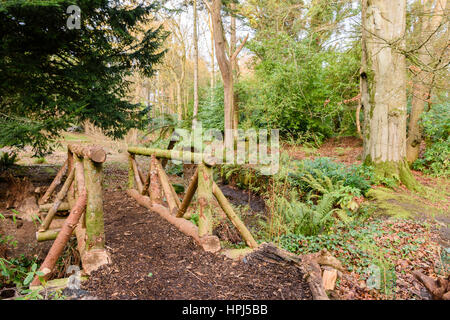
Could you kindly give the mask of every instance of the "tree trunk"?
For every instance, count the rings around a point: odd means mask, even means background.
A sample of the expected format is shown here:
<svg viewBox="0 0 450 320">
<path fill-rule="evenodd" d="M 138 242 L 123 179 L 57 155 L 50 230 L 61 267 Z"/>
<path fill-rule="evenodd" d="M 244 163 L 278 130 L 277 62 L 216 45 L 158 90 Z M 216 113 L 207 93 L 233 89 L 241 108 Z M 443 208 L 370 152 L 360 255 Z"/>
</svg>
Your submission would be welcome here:
<svg viewBox="0 0 450 320">
<path fill-rule="evenodd" d="M 233 79 L 230 60 L 228 58 L 226 54 L 226 40 L 224 36 L 224 33 L 221 14 L 222 4 L 222 0 L 214 0 L 211 6 L 211 11 L 213 28 L 216 57 L 222 77 L 224 88 L 224 123 L 225 135 L 224 139 L 225 145 L 228 149 L 233 146 L 233 138 L 231 130 L 233 127 L 233 95 L 234 97 Z"/>
<path fill-rule="evenodd" d="M 199 235 L 201 238 L 205 236 L 211 236 L 213 231 L 212 220 L 213 213 L 212 202 L 212 188 L 213 184 L 212 169 L 203 164 L 199 164 L 198 169 L 198 192 L 199 214 Z"/>
<path fill-rule="evenodd" d="M 396 179 L 400 181 L 409 188 L 416 188 L 416 182 L 409 169 L 406 158 L 406 59 L 404 55 L 398 52 L 392 43 L 398 48 L 404 46 L 404 38 L 406 26 L 406 0 L 385 1 L 381 0 L 363 0 L 362 19 L 363 34 L 362 40 L 363 54 L 361 75 L 362 95 L 362 102 L 364 109 L 364 158 L 366 163 L 373 164 L 377 175 Z"/>
<path fill-rule="evenodd" d="M 83 160 L 85 176 L 85 184 L 87 195 L 87 202 L 85 216 L 84 216 L 86 228 L 86 239 L 85 248 L 88 252 L 93 249 L 104 249 L 105 238 L 104 231 L 102 184 L 103 179 L 102 164 L 96 164 L 85 157 Z"/>
<path fill-rule="evenodd" d="M 178 120 L 180 120 L 181 121 L 183 117 L 183 107 L 182 96 L 181 81 L 177 81 L 176 83 L 177 91 L 177 108 Z"/>
<path fill-rule="evenodd" d="M 212 103 L 214 99 L 215 76 L 215 52 L 213 24 L 212 23 L 212 17 L 210 12 L 208 15 L 208 23 L 210 31 L 211 51 L 211 69 L 210 80 L 211 98 Z"/>
<path fill-rule="evenodd" d="M 420 145 L 422 141 L 422 131 L 419 122 L 421 116 L 424 111 L 426 105 L 429 101 L 431 94 L 434 74 L 426 70 L 419 70 L 413 80 L 412 107 L 409 122 L 409 129 L 407 143 L 407 159 L 410 164 L 419 158 Z M 432 54 L 436 52 L 432 47 L 432 38 L 428 39 L 440 25 L 442 21 L 447 3 L 447 0 L 438 0 L 435 5 L 434 9 L 431 9 L 432 1 L 426 0 L 424 3 L 424 14 L 433 11 L 431 18 L 426 16 L 422 18 L 422 23 L 421 34 L 419 38 L 419 43 L 427 42 L 418 50 L 418 58 L 423 64 L 428 66 L 432 64 L 433 59 Z"/>
<path fill-rule="evenodd" d="M 197 124 L 198 109 L 199 105 L 198 86 L 199 86 L 198 79 L 198 58 L 199 60 L 198 53 L 198 42 L 197 23 L 198 19 L 197 14 L 197 0 L 193 0 L 193 31 L 194 53 L 194 94 L 193 117 L 193 121 L 192 125 L 194 129 Z"/>
<path fill-rule="evenodd" d="M 234 14 L 236 7 L 236 3 L 230 3 L 230 7 L 232 11 L 230 19 L 231 20 L 230 33 L 230 52 L 229 57 L 232 57 L 237 47 L 236 24 L 236 17 Z M 233 125 L 233 129 L 237 130 L 238 126 L 239 116 L 238 105 L 237 94 L 235 94 L 233 89 L 233 104 L 232 109 Z M 238 67 L 237 58 L 231 60 L 231 70 L 234 82 L 237 82 L 239 72 Z"/>
</svg>

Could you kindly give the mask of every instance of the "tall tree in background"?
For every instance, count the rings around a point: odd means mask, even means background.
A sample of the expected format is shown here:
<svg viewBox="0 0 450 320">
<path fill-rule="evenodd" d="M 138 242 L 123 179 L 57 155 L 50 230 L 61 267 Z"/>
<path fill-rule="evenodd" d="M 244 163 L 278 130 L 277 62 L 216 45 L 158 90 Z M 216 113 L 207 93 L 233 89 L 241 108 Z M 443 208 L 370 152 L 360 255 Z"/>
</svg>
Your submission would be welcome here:
<svg viewBox="0 0 450 320">
<path fill-rule="evenodd" d="M 181 21 L 178 21 L 174 18 L 165 20 L 171 33 L 171 41 L 166 58 L 166 63 L 164 63 L 162 68 L 168 70 L 171 75 L 176 86 L 177 108 L 177 112 L 178 120 L 182 120 L 187 113 L 187 106 L 183 102 L 183 91 L 186 92 L 185 83 L 186 75 L 188 43 L 185 32 L 182 28 Z"/>
<path fill-rule="evenodd" d="M 81 28 L 70 30 L 67 26 L 68 15 L 66 11 L 73 1 L 54 0 L 37 2 L 9 1 L 0 3 L 0 128 L 0 146 L 11 146 L 22 147 L 30 144 L 38 154 L 44 152 L 52 138 L 56 137 L 72 123 L 81 123 L 87 120 L 104 131 L 108 136 L 121 137 L 131 128 L 141 126 L 144 111 L 140 104 L 133 104 L 128 101 L 130 83 L 127 79 L 136 71 L 148 77 L 153 76 L 155 64 L 159 62 L 164 53 L 161 46 L 165 36 L 161 29 L 144 29 L 140 23 L 150 21 L 159 4 L 155 2 L 132 6 L 123 6 L 114 1 L 102 0 L 80 0 L 75 2 L 81 8 Z"/>
<path fill-rule="evenodd" d="M 236 59 L 245 44 L 247 40 L 248 36 L 244 39 L 236 50 L 232 52 L 227 57 L 227 42 L 224 31 L 221 12 L 223 8 L 222 0 L 213 0 L 210 3 L 208 0 L 204 0 L 211 14 L 213 27 L 216 56 L 223 82 L 224 88 L 224 110 L 225 144 L 228 148 L 232 147 L 234 139 L 231 130 L 234 129 L 233 113 L 234 99 L 234 86 L 232 64 Z"/>
<path fill-rule="evenodd" d="M 214 33 L 213 29 L 211 12 L 208 11 L 208 21 L 207 21 L 209 32 L 210 30 L 210 42 L 211 46 L 210 51 L 211 68 L 210 77 L 210 97 L 213 102 L 214 97 L 213 93 L 215 85 L 215 54 L 214 37 Z"/>
<path fill-rule="evenodd" d="M 416 182 L 409 169 L 406 159 L 406 109 L 407 105 L 406 94 L 406 58 L 400 51 L 404 49 L 404 38 L 406 30 L 406 0 L 394 0 L 390 1 L 378 0 L 362 0 L 362 60 L 361 79 L 362 103 L 364 110 L 364 154 L 365 162 L 373 164 L 378 175 L 396 179 L 404 183 L 409 188 L 416 187 Z"/>
<path fill-rule="evenodd" d="M 413 78 L 412 104 L 410 117 L 407 144 L 407 160 L 411 163 L 417 160 L 422 139 L 422 131 L 419 122 L 420 118 L 424 111 L 427 104 L 430 104 L 431 95 L 436 74 L 436 69 L 443 65 L 448 64 L 448 58 L 444 59 L 444 55 L 448 53 L 448 34 L 444 29 L 443 36 L 442 45 L 435 46 L 439 39 L 440 31 L 444 25 L 448 22 L 448 17 L 445 13 L 448 0 L 438 0 L 436 1 L 428 0 L 419 1 L 422 8 L 418 22 L 420 30 L 419 35 L 415 37 L 418 41 L 417 46 L 419 49 L 413 54 L 411 59 L 415 66 L 415 74 Z"/>
<path fill-rule="evenodd" d="M 199 94 L 198 89 L 199 91 L 198 70 L 198 62 L 199 57 L 198 48 L 198 30 L 197 25 L 198 23 L 197 0 L 193 0 L 193 37 L 194 55 L 193 60 L 194 58 L 194 94 L 193 117 L 193 128 L 195 128 L 197 124 L 198 111 L 199 103 Z"/>
</svg>

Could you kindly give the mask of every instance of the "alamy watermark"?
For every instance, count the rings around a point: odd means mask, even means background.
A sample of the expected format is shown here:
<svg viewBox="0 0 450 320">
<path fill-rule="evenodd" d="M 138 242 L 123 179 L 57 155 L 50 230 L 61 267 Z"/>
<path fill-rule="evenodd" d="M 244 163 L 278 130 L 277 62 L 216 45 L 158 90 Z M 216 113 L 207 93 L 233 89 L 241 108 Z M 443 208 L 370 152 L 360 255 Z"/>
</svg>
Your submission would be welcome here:
<svg viewBox="0 0 450 320">
<path fill-rule="evenodd" d="M 181 129 L 176 129 L 171 139 L 177 141 L 177 147 L 171 151 L 171 158 L 177 160 L 174 162 L 189 164 L 197 164 L 203 161 L 212 165 L 219 164 L 230 164 L 241 165 L 248 164 L 257 166 L 263 175 L 273 175 L 277 173 L 279 169 L 279 160 L 280 156 L 279 147 L 279 130 L 275 129 L 271 130 L 264 129 L 258 130 L 253 129 L 243 130 L 225 130 L 225 138 L 221 130 L 215 129 L 210 129 L 204 130 L 200 122 L 196 126 L 193 130 Z M 184 151 L 193 151 L 194 155 L 190 152 L 181 152 Z"/>
<path fill-rule="evenodd" d="M 76 5 L 71 5 L 67 8 L 66 13 L 69 14 L 66 25 L 69 30 L 77 29 L 81 29 L 81 8 Z"/>
<path fill-rule="evenodd" d="M 81 272 L 79 266 L 75 265 L 70 265 L 65 273 L 70 274 L 68 281 L 67 288 L 73 290 L 79 290 L 81 287 Z"/>
</svg>

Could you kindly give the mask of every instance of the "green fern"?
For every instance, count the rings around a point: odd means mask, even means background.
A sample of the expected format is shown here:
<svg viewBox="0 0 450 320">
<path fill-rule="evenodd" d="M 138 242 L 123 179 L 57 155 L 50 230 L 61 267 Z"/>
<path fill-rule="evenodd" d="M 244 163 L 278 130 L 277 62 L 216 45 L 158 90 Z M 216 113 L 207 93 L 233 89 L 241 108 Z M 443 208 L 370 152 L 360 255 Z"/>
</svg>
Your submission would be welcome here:
<svg viewBox="0 0 450 320">
<path fill-rule="evenodd" d="M 13 165 L 18 161 L 17 154 L 12 152 L 0 152 L 0 169 L 11 167 Z"/>
</svg>

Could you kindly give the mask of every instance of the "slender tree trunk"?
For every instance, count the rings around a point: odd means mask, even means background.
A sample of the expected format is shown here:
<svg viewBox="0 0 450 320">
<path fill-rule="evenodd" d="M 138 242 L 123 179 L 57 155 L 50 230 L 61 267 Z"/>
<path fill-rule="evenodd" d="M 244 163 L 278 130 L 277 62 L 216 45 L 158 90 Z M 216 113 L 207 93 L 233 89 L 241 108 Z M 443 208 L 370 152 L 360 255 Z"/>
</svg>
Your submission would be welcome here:
<svg viewBox="0 0 450 320">
<path fill-rule="evenodd" d="M 224 36 L 224 33 L 221 14 L 222 2 L 221 0 L 214 0 L 211 6 L 211 10 L 216 56 L 219 67 L 222 77 L 224 88 L 224 125 L 225 133 L 224 140 L 226 148 L 232 148 L 233 144 L 233 137 L 230 130 L 233 128 L 233 98 L 234 94 L 233 79 L 231 65 L 226 53 L 226 40 Z"/>
<path fill-rule="evenodd" d="M 407 143 L 407 159 L 410 164 L 419 158 L 420 145 L 422 141 L 422 130 L 419 124 L 420 117 L 424 111 L 425 107 L 429 102 L 434 76 L 434 74 L 425 70 L 419 70 L 413 80 L 413 88 L 412 107 L 409 122 L 409 129 Z M 426 41 L 440 25 L 444 16 L 447 0 L 438 0 L 435 5 L 434 9 L 432 9 L 432 0 L 425 0 L 423 13 L 433 12 L 431 18 L 427 16 L 422 17 L 422 25 L 421 34 L 419 38 L 420 43 Z M 435 53 L 432 47 L 432 38 L 418 50 L 418 57 L 421 62 L 427 66 L 431 65 L 433 60 L 432 53 Z"/>
<path fill-rule="evenodd" d="M 236 49 L 237 40 L 236 31 L 236 18 L 234 14 L 234 11 L 236 7 L 234 3 L 231 3 L 230 6 L 232 12 L 230 18 L 230 48 L 229 57 L 232 57 Z M 237 113 L 238 115 L 237 107 L 237 103 L 236 96 L 233 92 L 233 104 L 232 108 L 233 122 L 233 129 L 237 129 L 238 120 Z M 233 78 L 233 82 L 237 80 L 237 59 L 233 59 L 231 62 L 231 70 Z"/>
<path fill-rule="evenodd" d="M 234 14 L 236 7 L 236 3 L 231 3 L 230 6 L 231 10 L 233 11 L 231 17 L 231 25 L 230 48 L 230 52 L 229 56 L 232 57 L 237 48 L 236 22 L 236 17 Z M 234 93 L 233 98 L 233 129 L 238 129 L 239 117 L 239 108 L 238 97 L 236 93 Z M 239 75 L 239 67 L 237 57 L 231 60 L 231 65 L 234 82 L 237 82 Z"/>
<path fill-rule="evenodd" d="M 214 35 L 211 12 L 208 15 L 208 22 L 210 31 L 211 51 L 211 72 L 210 77 L 211 97 L 212 102 L 214 98 L 213 95 L 215 84 L 215 54 Z"/>
<path fill-rule="evenodd" d="M 182 120 L 183 114 L 183 105 L 181 88 L 181 84 L 178 80 L 176 83 L 177 91 L 177 112 L 178 120 Z"/>
<path fill-rule="evenodd" d="M 386 42 L 393 43 L 400 47 L 404 45 L 404 38 L 406 27 L 406 0 L 362 0 L 363 56 L 361 75 L 362 81 L 362 102 L 364 109 L 364 154 L 365 162 L 374 165 L 377 175 L 396 179 L 402 182 L 409 188 L 416 188 L 416 182 L 409 169 L 406 158 L 406 57 Z"/>
<path fill-rule="evenodd" d="M 198 58 L 199 60 L 198 53 L 198 36 L 197 23 L 198 19 L 197 14 L 197 0 L 193 0 L 193 30 L 194 52 L 194 94 L 193 117 L 193 123 L 192 125 L 194 129 L 197 124 L 198 109 L 199 105 L 198 86 L 199 86 L 198 81 Z"/>
</svg>

